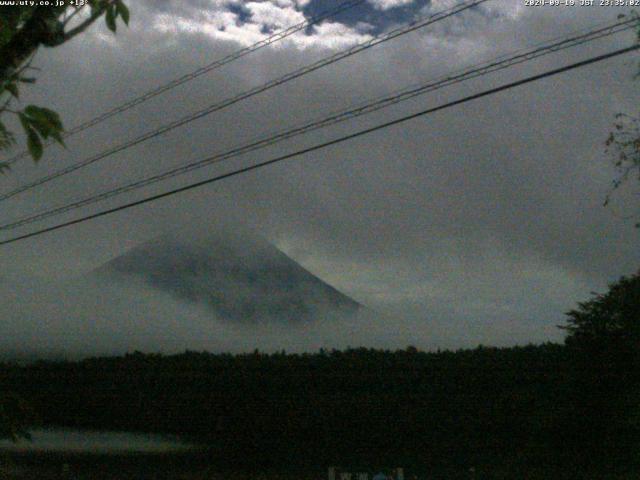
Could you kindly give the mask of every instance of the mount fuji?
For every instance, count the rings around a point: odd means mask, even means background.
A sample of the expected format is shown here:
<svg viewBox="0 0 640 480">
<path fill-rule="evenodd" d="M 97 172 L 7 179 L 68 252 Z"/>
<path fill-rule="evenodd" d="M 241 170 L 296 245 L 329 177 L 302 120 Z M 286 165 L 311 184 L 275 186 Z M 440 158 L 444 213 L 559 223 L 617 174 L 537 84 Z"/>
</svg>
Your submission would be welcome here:
<svg viewBox="0 0 640 480">
<path fill-rule="evenodd" d="M 337 315 L 355 314 L 362 306 L 304 268 L 264 238 L 247 228 L 236 225 L 206 228 L 195 236 L 183 237 L 178 233 L 161 236 L 135 247 L 94 270 L 91 275 L 105 282 L 141 282 L 147 286 L 170 294 L 181 301 L 203 304 L 215 315 L 223 320 L 240 323 L 308 322 Z"/>
</svg>

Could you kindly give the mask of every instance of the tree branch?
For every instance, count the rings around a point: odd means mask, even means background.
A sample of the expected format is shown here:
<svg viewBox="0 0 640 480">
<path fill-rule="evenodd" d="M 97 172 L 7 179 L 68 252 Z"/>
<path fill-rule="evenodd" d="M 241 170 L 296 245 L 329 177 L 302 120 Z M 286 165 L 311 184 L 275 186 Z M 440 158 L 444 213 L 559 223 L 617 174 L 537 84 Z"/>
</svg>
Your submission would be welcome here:
<svg viewBox="0 0 640 480">
<path fill-rule="evenodd" d="M 84 9 L 86 5 L 82 5 L 84 6 L 77 7 L 74 11 L 74 12 L 69 15 L 69 16 L 64 18 L 63 22 L 63 26 L 66 26 L 80 11 Z"/>
<path fill-rule="evenodd" d="M 49 22 L 56 21 L 58 16 L 61 12 L 58 8 L 46 7 L 36 7 L 32 15 L 12 38 L 0 50 L 0 79 L 6 79 L 11 69 L 18 69 L 41 44 L 49 44 L 54 41 Z"/>
<path fill-rule="evenodd" d="M 61 43 L 64 43 L 85 30 L 98 18 L 105 12 L 107 7 L 115 1 L 110 1 L 102 4 L 91 13 L 90 17 L 74 28 L 64 33 L 63 39 Z"/>
</svg>

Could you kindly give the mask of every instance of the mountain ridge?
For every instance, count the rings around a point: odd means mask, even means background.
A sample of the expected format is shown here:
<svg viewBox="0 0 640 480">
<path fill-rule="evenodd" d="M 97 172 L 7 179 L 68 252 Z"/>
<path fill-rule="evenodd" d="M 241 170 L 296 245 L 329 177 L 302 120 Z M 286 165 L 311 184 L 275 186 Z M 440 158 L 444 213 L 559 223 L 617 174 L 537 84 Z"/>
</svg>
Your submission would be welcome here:
<svg viewBox="0 0 640 480">
<path fill-rule="evenodd" d="M 234 322 L 249 323 L 283 321 L 295 323 L 307 322 L 333 315 L 352 314 L 362 308 L 360 304 L 308 271 L 264 238 L 245 227 L 227 227 L 201 230 L 197 235 L 188 238 L 175 233 L 162 235 L 136 246 L 92 271 L 90 275 L 105 281 L 140 281 L 151 287 L 167 292 L 182 301 L 205 304 L 220 318 Z"/>
</svg>

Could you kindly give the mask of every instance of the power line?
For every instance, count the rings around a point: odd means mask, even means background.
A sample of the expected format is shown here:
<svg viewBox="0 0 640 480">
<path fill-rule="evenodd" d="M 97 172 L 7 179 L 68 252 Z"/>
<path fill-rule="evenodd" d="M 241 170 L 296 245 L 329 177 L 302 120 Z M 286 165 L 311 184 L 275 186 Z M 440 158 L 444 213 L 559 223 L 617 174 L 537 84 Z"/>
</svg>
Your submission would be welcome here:
<svg viewBox="0 0 640 480">
<path fill-rule="evenodd" d="M 28 215 L 5 224 L 0 224 L 0 230 L 8 230 L 32 223 L 129 192 L 212 164 L 217 163 L 279 143 L 290 138 L 374 112 L 417 96 L 517 65 L 553 53 L 625 31 L 638 25 L 638 19 L 625 19 L 582 33 L 545 42 L 539 46 L 525 50 L 520 50 L 509 56 L 504 55 L 493 60 L 471 67 L 456 74 L 450 74 L 429 83 L 403 90 L 397 93 L 360 106 L 339 112 L 318 120 L 276 134 L 194 162 L 94 195 L 76 200 L 63 206 Z"/>
<path fill-rule="evenodd" d="M 421 17 L 402 27 L 397 28 L 385 34 L 354 46 L 289 73 L 283 76 L 219 102 L 156 129 L 147 132 L 135 138 L 79 162 L 73 164 L 0 195 L 0 201 L 4 200 L 82 168 L 172 130 L 275 87 L 308 74 L 325 66 L 332 64 L 382 43 L 445 19 L 488 1 L 489 0 L 467 0 L 455 6 L 427 17 Z"/>
<path fill-rule="evenodd" d="M 273 44 L 307 28 L 365 2 L 367 0 L 350 0 L 341 4 L 335 9 L 324 11 L 313 17 L 283 30 L 274 33 L 266 38 L 197 69 L 145 93 L 78 125 L 63 133 L 65 139 L 96 125 L 116 115 L 124 112 L 172 89 L 256 51 Z M 8 159 L 5 163 L 11 165 L 17 161 L 28 156 L 30 152 L 26 150 Z M 49 146 L 55 142 L 47 141 L 44 146 Z"/>
<path fill-rule="evenodd" d="M 0 245 L 5 245 L 53 231 L 147 203 L 190 190 L 289 159 L 298 156 L 322 149 L 399 124 L 433 113 L 526 84 L 622 55 L 640 49 L 640 45 L 634 45 L 611 52 L 532 76 L 475 94 L 409 115 L 332 140 L 248 166 L 198 182 L 116 207 L 105 210 L 73 220 L 42 229 L 6 240 L 0 241 Z"/>
</svg>

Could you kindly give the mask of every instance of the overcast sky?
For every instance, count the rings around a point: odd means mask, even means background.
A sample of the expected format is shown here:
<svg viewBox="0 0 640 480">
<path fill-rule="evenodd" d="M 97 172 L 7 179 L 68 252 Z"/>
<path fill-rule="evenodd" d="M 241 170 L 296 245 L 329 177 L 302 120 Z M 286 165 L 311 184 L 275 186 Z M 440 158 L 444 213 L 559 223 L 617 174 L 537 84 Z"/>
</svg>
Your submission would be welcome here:
<svg viewBox="0 0 640 480">
<path fill-rule="evenodd" d="M 622 275 L 634 273 L 640 266 L 639 231 L 625 215 L 639 212 L 637 190 L 623 190 L 606 209 L 602 205 L 615 173 L 603 147 L 617 112 L 637 113 L 640 84 L 632 78 L 638 68 L 638 55 L 631 54 L 478 100 L 193 191 L 0 248 L 5 286 L 3 322 L 20 322 L 26 315 L 38 330 L 37 315 L 11 313 L 43 304 L 34 287 L 77 277 L 143 241 L 178 227 L 187 239 L 190 226 L 236 218 L 254 228 L 313 273 L 360 302 L 394 318 L 392 323 L 376 325 L 375 339 L 342 338 L 337 344 L 371 343 L 396 347 L 409 342 L 423 348 L 472 346 L 479 343 L 505 345 L 561 339 L 563 313 Z M 526 7 L 523 0 L 491 0 L 484 5 L 401 37 L 225 109 L 3 203 L 2 222 L 98 192 L 241 144 L 247 141 L 492 58 L 615 19 L 625 9 L 598 7 Z M 112 35 L 102 23 L 63 47 L 39 51 L 34 64 L 40 68 L 37 84 L 24 89 L 23 101 L 55 108 L 68 128 L 149 90 L 339 3 L 325 0 L 269 0 L 255 3 L 235 0 L 130 0 L 131 24 Z M 65 166 L 150 129 L 279 76 L 427 13 L 453 6 L 455 1 L 370 0 L 361 6 L 199 78 L 69 139 L 67 151 L 52 146 L 37 165 L 26 159 L 0 180 L 4 191 Z M 632 44 L 635 34 L 628 32 L 414 99 L 366 117 L 323 130 L 38 224 L 5 233 L 4 238 L 161 191 L 329 139 L 558 66 Z M 246 338 L 241 348 L 252 348 Z"/>
</svg>

